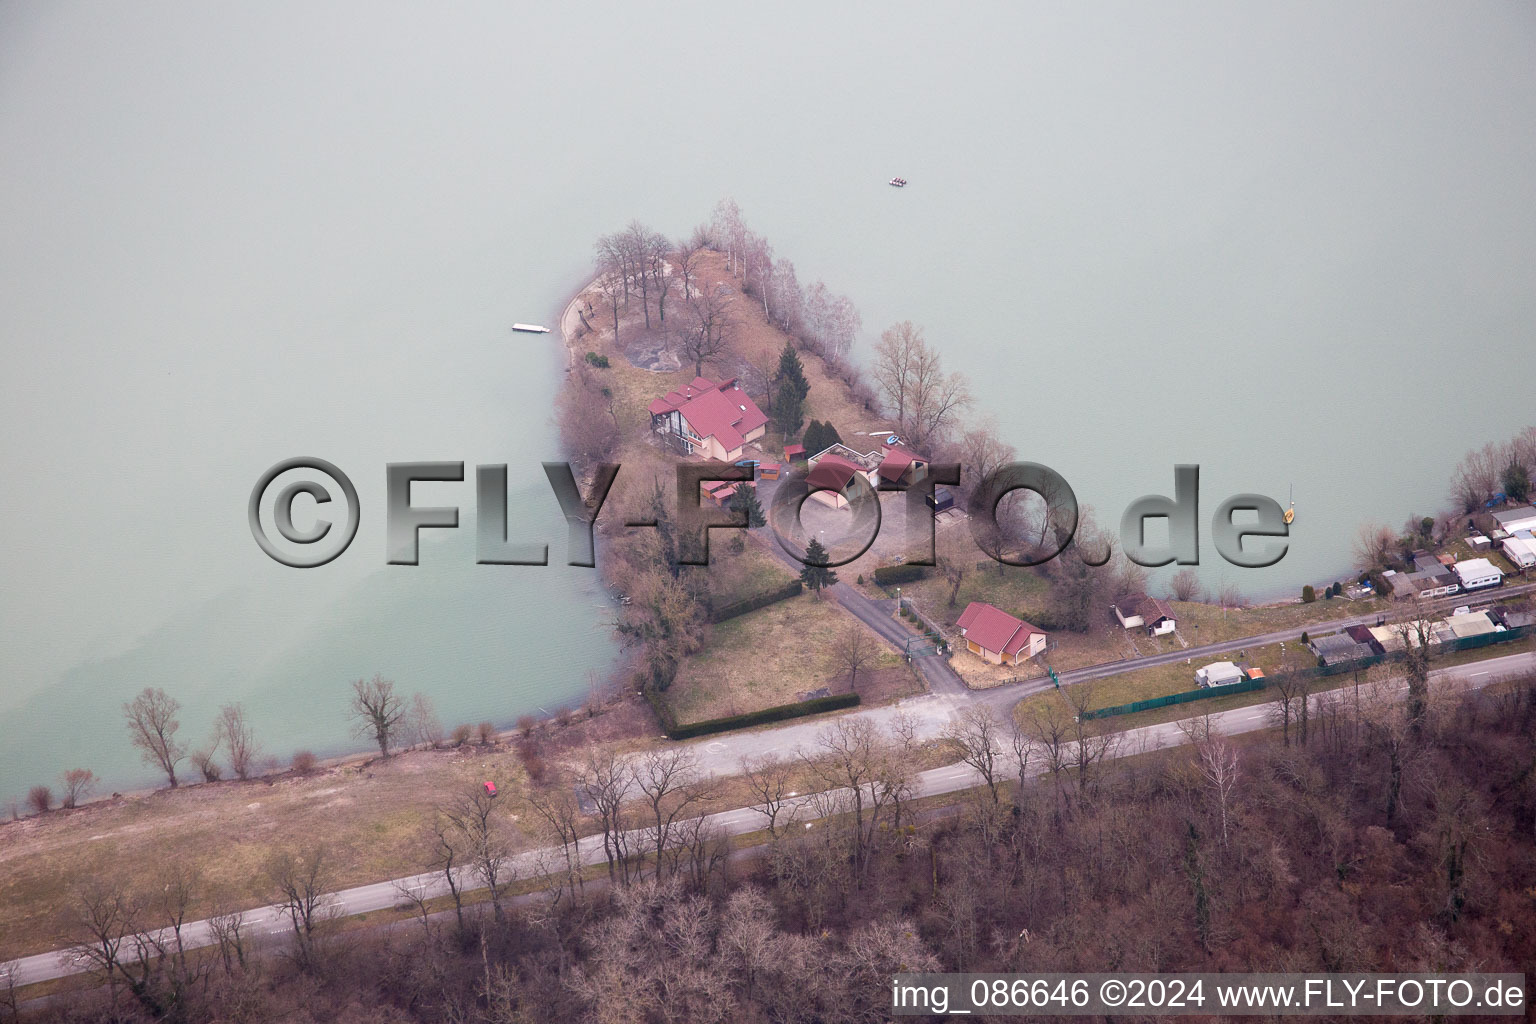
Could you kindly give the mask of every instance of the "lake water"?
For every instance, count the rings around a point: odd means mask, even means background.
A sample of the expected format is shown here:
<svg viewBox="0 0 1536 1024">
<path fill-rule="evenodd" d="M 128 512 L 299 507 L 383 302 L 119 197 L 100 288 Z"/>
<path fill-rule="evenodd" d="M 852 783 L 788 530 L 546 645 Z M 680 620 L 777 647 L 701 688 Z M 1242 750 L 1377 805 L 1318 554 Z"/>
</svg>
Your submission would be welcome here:
<svg viewBox="0 0 1536 1024">
<path fill-rule="evenodd" d="M 548 412 L 561 364 L 553 338 L 509 335 L 512 320 L 552 322 L 589 264 L 592 238 L 633 218 L 682 235 L 727 194 L 809 281 L 821 276 L 861 307 L 867 342 L 898 318 L 920 323 L 1023 456 L 1052 465 L 1111 523 L 1136 495 L 1171 491 L 1174 463 L 1201 463 L 1204 518 L 1227 493 L 1296 494 L 1292 551 L 1271 571 L 1224 569 L 1203 527 L 1206 580 L 1272 596 L 1342 572 L 1357 522 L 1436 509 L 1459 454 L 1532 422 L 1536 320 L 1536 16 L 1523 5 L 1292 5 L 1265 13 L 1212 4 L 954 10 L 938 5 L 720 7 L 490 5 L 439 12 L 376 4 L 149 5 L 115 9 L 12 4 L 0 9 L 0 395 L 0 798 L 82 764 L 118 787 L 152 780 L 127 747 L 118 706 L 146 684 L 182 698 L 184 735 L 203 737 L 220 702 L 246 700 L 270 753 L 346 748 L 346 683 L 377 671 L 433 696 L 448 726 L 575 700 L 611 662 L 610 608 L 585 569 L 474 567 L 470 530 L 425 541 L 420 567 L 384 566 L 383 464 L 428 459 L 511 464 L 513 539 L 548 540 L 562 562 L 563 526 L 537 463 L 558 454 Z M 338 463 L 359 485 L 363 524 L 350 551 L 322 569 L 288 570 L 259 553 L 244 522 L 248 490 L 268 465 L 298 454 Z M 417 487 L 417 504 L 458 504 L 471 526 L 473 482 Z"/>
</svg>

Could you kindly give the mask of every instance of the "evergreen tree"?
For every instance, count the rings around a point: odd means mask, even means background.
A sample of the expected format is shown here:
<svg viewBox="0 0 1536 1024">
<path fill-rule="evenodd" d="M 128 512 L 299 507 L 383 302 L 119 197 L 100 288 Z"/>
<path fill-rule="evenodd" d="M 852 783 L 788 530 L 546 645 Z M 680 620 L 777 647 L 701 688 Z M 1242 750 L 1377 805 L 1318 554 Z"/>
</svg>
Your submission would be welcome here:
<svg viewBox="0 0 1536 1024">
<path fill-rule="evenodd" d="M 840 436 L 830 421 L 824 422 L 813 419 L 807 427 L 804 435 L 803 444 L 809 454 L 818 453 L 835 444 L 842 443 Z"/>
<path fill-rule="evenodd" d="M 820 592 L 838 582 L 837 573 L 826 565 L 830 557 L 818 539 L 812 538 L 807 548 L 800 578 L 803 585 L 819 598 Z"/>
<path fill-rule="evenodd" d="M 1530 483 L 1529 476 L 1524 466 L 1518 461 L 1512 459 L 1502 474 L 1502 481 L 1505 494 L 1511 500 L 1517 502 L 1524 502 L 1528 500 L 1530 489 Z"/>
<path fill-rule="evenodd" d="M 766 519 L 753 485 L 744 482 L 736 488 L 731 498 L 730 509 L 746 511 L 748 526 L 752 528 L 760 527 L 766 524 Z"/>
<path fill-rule="evenodd" d="M 804 404 L 809 391 L 809 384 L 804 375 L 803 366 L 791 343 L 786 341 L 774 379 L 774 397 L 771 407 L 771 415 L 779 429 L 787 437 L 798 433 L 803 422 Z"/>
</svg>

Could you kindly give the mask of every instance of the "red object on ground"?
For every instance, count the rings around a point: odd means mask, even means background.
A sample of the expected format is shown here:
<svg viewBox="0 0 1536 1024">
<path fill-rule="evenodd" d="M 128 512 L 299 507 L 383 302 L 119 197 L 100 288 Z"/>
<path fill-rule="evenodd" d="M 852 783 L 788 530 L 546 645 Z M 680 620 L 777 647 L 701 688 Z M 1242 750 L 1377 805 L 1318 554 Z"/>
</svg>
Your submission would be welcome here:
<svg viewBox="0 0 1536 1024">
<path fill-rule="evenodd" d="M 485 781 L 483 784 L 486 793 L 490 796 L 494 797 L 498 795 L 498 790 L 494 783 L 490 781 Z"/>
</svg>

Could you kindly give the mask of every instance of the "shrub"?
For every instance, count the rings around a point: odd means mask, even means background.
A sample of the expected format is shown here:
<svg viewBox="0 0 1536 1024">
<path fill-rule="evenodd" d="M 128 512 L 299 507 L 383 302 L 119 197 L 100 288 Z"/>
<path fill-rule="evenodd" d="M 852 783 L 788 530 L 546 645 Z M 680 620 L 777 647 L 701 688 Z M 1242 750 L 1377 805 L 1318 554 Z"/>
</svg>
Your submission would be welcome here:
<svg viewBox="0 0 1536 1024">
<path fill-rule="evenodd" d="M 861 573 L 857 575 L 856 583 L 862 586 L 865 582 L 865 576 Z"/>
<path fill-rule="evenodd" d="M 496 732 L 493 724 L 488 721 L 482 721 L 477 725 L 476 730 L 478 740 L 481 745 L 489 745 L 494 741 Z"/>
<path fill-rule="evenodd" d="M 1316 599 L 1315 588 L 1309 584 L 1303 587 L 1302 592 L 1302 599 L 1303 603 L 1313 603 Z"/>
<path fill-rule="evenodd" d="M 452 745 L 456 747 L 462 747 L 468 744 L 472 735 L 472 728 L 467 724 L 460 724 L 452 731 Z"/>
<path fill-rule="evenodd" d="M 598 368 L 606 369 L 610 367 L 610 360 L 608 356 L 589 351 L 585 356 L 585 361 L 592 366 Z"/>
<path fill-rule="evenodd" d="M 859 695 L 850 693 L 832 695 L 756 711 L 678 726 L 671 722 L 670 714 L 661 716 L 664 729 L 669 738 L 677 740 L 742 728 L 856 706 L 860 703 Z M 652 700 L 654 707 L 660 702 Z"/>
<path fill-rule="evenodd" d="M 874 580 L 877 585 L 886 586 L 892 586 L 924 579 L 927 575 L 927 567 L 909 564 L 877 567 L 874 571 Z"/>
<path fill-rule="evenodd" d="M 794 579 L 779 588 L 711 610 L 709 617 L 712 623 L 718 623 L 799 595 L 804 588 L 800 579 Z"/>
<path fill-rule="evenodd" d="M 547 765 L 536 745 L 525 741 L 518 748 L 520 761 L 531 782 L 542 783 L 547 775 Z"/>
<path fill-rule="evenodd" d="M 299 775 L 307 775 L 313 772 L 317 765 L 317 757 L 312 751 L 302 750 L 294 754 L 291 763 L 292 770 Z"/>
<path fill-rule="evenodd" d="M 1309 644 L 1309 636 L 1307 631 L 1303 631 L 1300 637 L 1300 642 L 1304 645 Z"/>
<path fill-rule="evenodd" d="M 45 785 L 39 785 L 31 788 L 28 794 L 27 803 L 32 810 L 40 814 L 48 812 L 52 808 L 53 800 L 53 795 L 50 788 Z"/>
<path fill-rule="evenodd" d="M 538 725 L 538 721 L 532 714 L 524 714 L 518 718 L 516 725 L 523 738 L 527 739 L 533 732 Z"/>
</svg>

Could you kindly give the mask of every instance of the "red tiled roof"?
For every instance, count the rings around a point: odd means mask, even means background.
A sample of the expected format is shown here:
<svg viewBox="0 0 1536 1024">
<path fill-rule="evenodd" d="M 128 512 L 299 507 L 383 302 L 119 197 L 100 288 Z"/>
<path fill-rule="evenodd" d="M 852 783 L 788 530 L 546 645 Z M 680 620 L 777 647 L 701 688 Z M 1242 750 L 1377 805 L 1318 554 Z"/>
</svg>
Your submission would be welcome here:
<svg viewBox="0 0 1536 1024">
<path fill-rule="evenodd" d="M 1175 619 L 1174 614 L 1164 602 L 1155 598 L 1147 598 L 1141 602 L 1136 612 L 1142 617 L 1145 624 L 1150 627 L 1162 618 Z"/>
<path fill-rule="evenodd" d="M 1045 631 L 983 602 L 971 602 L 957 621 L 957 626 L 963 630 L 965 638 L 983 649 L 1012 655 L 1025 648 L 1031 634 L 1046 635 Z"/>
<path fill-rule="evenodd" d="M 805 455 L 805 449 L 803 445 L 799 444 L 791 444 L 784 447 L 784 451 L 786 459 L 790 459 L 795 455 Z"/>
<path fill-rule="evenodd" d="M 859 471 L 859 467 L 838 455 L 825 453 L 806 477 L 807 486 L 812 490 L 827 489 L 839 492 L 843 491 Z"/>
<path fill-rule="evenodd" d="M 700 438 L 714 437 L 728 452 L 744 444 L 744 435 L 766 424 L 767 418 L 739 386 L 734 378 L 717 384 L 705 377 L 696 377 L 691 383 L 652 402 L 648 408 L 652 415 L 661 415 L 676 410 Z"/>
<path fill-rule="evenodd" d="M 918 456 L 908 449 L 898 446 L 887 450 L 886 454 L 879 467 L 879 474 L 889 480 L 895 480 L 901 477 L 912 463 L 918 460 Z"/>
</svg>

